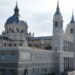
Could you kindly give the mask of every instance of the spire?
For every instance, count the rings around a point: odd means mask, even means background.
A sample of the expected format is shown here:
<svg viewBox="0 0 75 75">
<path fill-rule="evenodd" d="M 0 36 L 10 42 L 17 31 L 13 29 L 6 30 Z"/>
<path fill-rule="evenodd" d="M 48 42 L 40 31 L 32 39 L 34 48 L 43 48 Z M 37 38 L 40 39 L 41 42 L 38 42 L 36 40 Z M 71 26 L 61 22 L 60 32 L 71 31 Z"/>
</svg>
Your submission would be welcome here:
<svg viewBox="0 0 75 75">
<path fill-rule="evenodd" d="M 55 14 L 56 15 L 60 14 L 59 2 L 59 0 L 58 0 L 57 5 L 56 11 Z"/>
<path fill-rule="evenodd" d="M 74 23 L 74 14 L 72 10 L 72 15 L 70 23 Z"/>
<path fill-rule="evenodd" d="M 16 1 L 16 5 L 14 11 L 14 15 L 19 16 L 19 9 Z"/>
</svg>

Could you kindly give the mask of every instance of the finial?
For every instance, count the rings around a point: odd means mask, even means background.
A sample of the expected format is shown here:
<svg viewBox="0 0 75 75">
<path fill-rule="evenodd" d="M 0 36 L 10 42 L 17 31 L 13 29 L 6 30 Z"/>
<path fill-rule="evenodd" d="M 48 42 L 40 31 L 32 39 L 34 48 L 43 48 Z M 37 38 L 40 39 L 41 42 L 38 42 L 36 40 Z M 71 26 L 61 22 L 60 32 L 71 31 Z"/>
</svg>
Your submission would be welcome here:
<svg viewBox="0 0 75 75">
<path fill-rule="evenodd" d="M 59 9 L 59 0 L 57 0 L 57 9 Z"/>
<path fill-rule="evenodd" d="M 70 23 L 74 23 L 74 13 L 72 9 L 72 15 Z"/>
<path fill-rule="evenodd" d="M 19 0 L 16 0 L 16 5 L 18 1 Z"/>
<path fill-rule="evenodd" d="M 16 0 L 16 5 L 15 10 L 16 8 L 19 12 L 18 6 L 18 2 Z"/>
<path fill-rule="evenodd" d="M 74 15 L 74 10 L 72 8 L 72 15 Z"/>
<path fill-rule="evenodd" d="M 19 10 L 18 5 L 16 0 L 16 5 L 14 11 L 15 12 L 14 15 L 19 16 Z"/>
<path fill-rule="evenodd" d="M 57 5 L 59 5 L 59 0 L 57 0 Z"/>
<path fill-rule="evenodd" d="M 59 0 L 57 0 L 57 6 L 55 14 L 56 15 L 60 14 L 59 2 Z"/>
<path fill-rule="evenodd" d="M 18 6 L 18 1 L 16 0 L 16 6 Z"/>
</svg>

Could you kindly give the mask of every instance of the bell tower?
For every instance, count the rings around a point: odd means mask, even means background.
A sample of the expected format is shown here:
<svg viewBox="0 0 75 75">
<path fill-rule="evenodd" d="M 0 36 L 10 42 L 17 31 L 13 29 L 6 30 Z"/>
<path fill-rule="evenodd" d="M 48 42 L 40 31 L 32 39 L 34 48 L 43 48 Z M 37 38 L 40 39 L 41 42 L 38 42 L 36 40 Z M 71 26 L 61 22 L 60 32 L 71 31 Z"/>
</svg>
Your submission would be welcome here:
<svg viewBox="0 0 75 75">
<path fill-rule="evenodd" d="M 59 1 L 58 0 L 57 5 L 56 11 L 53 18 L 53 50 L 55 51 L 60 50 L 61 40 L 61 36 L 63 33 L 63 18 L 60 11 L 59 5 Z"/>
<path fill-rule="evenodd" d="M 64 68 L 63 64 L 64 63 L 60 61 L 64 59 L 62 58 L 60 53 L 63 49 L 63 18 L 60 11 L 59 5 L 59 1 L 58 0 L 57 5 L 56 11 L 53 18 L 53 44 L 54 58 L 54 66 L 55 64 L 54 71 L 58 74 L 56 75 L 60 75 L 60 73 L 62 73 L 64 69 L 63 66 Z"/>
<path fill-rule="evenodd" d="M 63 18 L 60 11 L 59 5 L 59 1 L 58 0 L 57 5 L 56 11 L 53 18 L 53 35 L 57 35 L 58 34 L 63 33 Z"/>
</svg>

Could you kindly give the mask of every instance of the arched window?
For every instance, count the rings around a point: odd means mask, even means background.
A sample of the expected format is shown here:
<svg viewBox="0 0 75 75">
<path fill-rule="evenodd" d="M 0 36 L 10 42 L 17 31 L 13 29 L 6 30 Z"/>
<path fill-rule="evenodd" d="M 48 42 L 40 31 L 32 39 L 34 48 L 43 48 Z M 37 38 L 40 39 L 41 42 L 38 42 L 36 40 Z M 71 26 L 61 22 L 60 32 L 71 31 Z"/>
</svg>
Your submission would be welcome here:
<svg viewBox="0 0 75 75">
<path fill-rule="evenodd" d="M 55 27 L 58 27 L 58 22 L 56 20 L 55 25 Z"/>
<path fill-rule="evenodd" d="M 14 30 L 12 28 L 12 33 L 14 33 Z"/>
<path fill-rule="evenodd" d="M 19 30 L 20 29 L 16 28 L 17 32 L 19 32 Z"/>
<path fill-rule="evenodd" d="M 16 43 L 13 45 L 16 46 Z"/>
<path fill-rule="evenodd" d="M 6 43 L 4 43 L 4 46 L 6 46 Z"/>
<path fill-rule="evenodd" d="M 22 44 L 19 45 L 22 46 Z"/>
<path fill-rule="evenodd" d="M 9 46 L 12 46 L 12 44 L 9 44 Z"/>
<path fill-rule="evenodd" d="M 70 33 L 73 33 L 74 32 L 72 27 L 70 30 Z"/>
<path fill-rule="evenodd" d="M 9 28 L 9 32 L 11 32 L 11 30 L 13 29 Z"/>
</svg>

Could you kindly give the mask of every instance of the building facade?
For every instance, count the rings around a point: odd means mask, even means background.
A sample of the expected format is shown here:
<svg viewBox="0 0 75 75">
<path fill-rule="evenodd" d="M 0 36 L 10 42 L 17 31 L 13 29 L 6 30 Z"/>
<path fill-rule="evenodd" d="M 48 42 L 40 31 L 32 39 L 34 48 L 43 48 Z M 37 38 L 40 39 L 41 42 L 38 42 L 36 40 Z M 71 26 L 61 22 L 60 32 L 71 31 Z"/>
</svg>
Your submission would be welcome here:
<svg viewBox="0 0 75 75">
<path fill-rule="evenodd" d="M 23 21 L 19 19 L 19 11 L 17 3 L 16 6 L 14 10 L 14 14 L 6 20 L 5 27 L 5 31 L 2 32 L 2 35 L 0 35 L 0 75 L 48 75 L 53 74 L 58 75 L 65 74 L 66 72 L 75 70 L 75 38 L 75 23 L 73 13 L 72 16 L 70 23 L 68 24 L 65 33 L 63 30 L 63 18 L 61 12 L 60 13 L 59 3 L 57 3 L 57 6 L 56 11 L 53 17 L 53 34 L 52 36 L 38 37 L 31 36 L 31 33 L 28 33 L 28 26 L 27 22 Z"/>
</svg>

